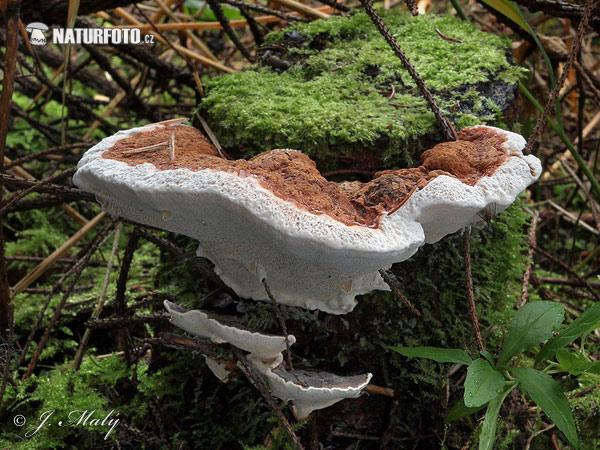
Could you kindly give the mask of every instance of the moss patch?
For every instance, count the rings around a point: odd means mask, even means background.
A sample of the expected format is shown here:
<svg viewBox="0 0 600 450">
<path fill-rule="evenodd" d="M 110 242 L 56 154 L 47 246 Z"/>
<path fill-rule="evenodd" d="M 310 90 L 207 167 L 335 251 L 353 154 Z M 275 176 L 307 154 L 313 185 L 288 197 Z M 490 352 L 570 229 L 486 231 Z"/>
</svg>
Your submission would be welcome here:
<svg viewBox="0 0 600 450">
<path fill-rule="evenodd" d="M 287 54 L 275 47 L 262 52 L 262 62 L 242 72 L 216 78 L 207 84 L 207 94 L 199 107 L 222 144 L 235 153 L 248 156 L 274 148 L 297 148 L 319 160 L 323 169 L 344 165 L 344 157 L 371 150 L 372 167 L 411 166 L 417 152 L 439 137 L 435 119 L 409 75 L 364 13 L 358 13 L 348 18 L 342 17 L 320 20 L 268 35 L 266 43 L 283 45 L 287 50 Z M 447 16 L 413 16 L 402 11 L 382 12 L 385 21 L 448 116 L 460 127 L 481 123 L 495 123 L 514 98 L 514 88 L 522 70 L 512 65 L 507 57 L 510 48 L 507 40 L 478 30 L 472 24 Z M 436 28 L 461 42 L 450 42 L 438 36 Z M 282 71 L 281 60 L 290 68 Z M 396 94 L 390 99 L 392 84 Z M 278 63 L 273 68 L 273 57 Z"/>
</svg>

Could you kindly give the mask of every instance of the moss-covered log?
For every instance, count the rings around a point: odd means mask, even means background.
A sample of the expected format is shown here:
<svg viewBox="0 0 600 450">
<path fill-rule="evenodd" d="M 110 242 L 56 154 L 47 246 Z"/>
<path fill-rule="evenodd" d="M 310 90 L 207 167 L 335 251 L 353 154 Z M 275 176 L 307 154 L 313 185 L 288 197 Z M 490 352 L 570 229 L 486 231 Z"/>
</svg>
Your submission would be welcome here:
<svg viewBox="0 0 600 450">
<path fill-rule="evenodd" d="M 318 162 L 322 170 L 348 167 L 373 169 L 413 165 L 419 153 L 441 137 L 435 119 L 409 75 L 365 14 L 357 13 L 349 18 L 339 17 L 299 25 L 285 31 L 270 33 L 256 65 L 239 73 L 216 78 L 207 83 L 207 94 L 199 106 L 224 148 L 237 155 L 248 156 L 275 148 L 292 148 L 302 150 Z M 511 65 L 509 41 L 480 31 L 473 25 L 449 16 L 412 16 L 406 12 L 394 11 L 383 15 L 384 19 L 446 114 L 458 129 L 480 123 L 493 124 L 503 120 L 503 113 L 509 114 L 514 101 L 516 83 L 523 69 Z"/>
</svg>

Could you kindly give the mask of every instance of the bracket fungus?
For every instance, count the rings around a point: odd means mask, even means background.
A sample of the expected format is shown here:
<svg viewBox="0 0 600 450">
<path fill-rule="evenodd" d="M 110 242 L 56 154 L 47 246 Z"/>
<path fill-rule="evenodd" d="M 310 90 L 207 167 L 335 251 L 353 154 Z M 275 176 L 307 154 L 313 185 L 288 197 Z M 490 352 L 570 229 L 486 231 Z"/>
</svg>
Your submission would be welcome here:
<svg viewBox="0 0 600 450">
<path fill-rule="evenodd" d="M 221 316 L 217 317 L 200 310 L 189 310 L 169 301 L 164 301 L 164 305 L 171 317 L 170 322 L 192 335 L 210 338 L 214 343 L 228 343 L 242 350 L 249 352 L 248 360 L 254 368 L 266 381 L 273 395 L 285 401 L 293 401 L 293 413 L 299 420 L 308 417 L 313 410 L 325 408 L 345 398 L 357 398 L 370 381 L 372 374 L 349 376 L 340 376 L 325 372 L 310 371 L 299 369 L 288 371 L 283 364 L 283 352 L 286 348 L 285 337 L 264 334 L 248 330 L 240 325 L 231 323 L 230 319 Z M 227 365 L 205 355 L 206 365 L 220 381 L 226 382 L 232 369 Z M 294 344 L 296 340 L 293 335 L 287 336 L 289 344 Z"/>
<path fill-rule="evenodd" d="M 255 368 L 266 380 L 273 395 L 285 401 L 292 401 L 294 416 L 299 420 L 307 418 L 313 410 L 325 408 L 334 404 L 346 398 L 357 398 L 369 383 L 372 377 L 370 373 L 359 375 L 344 377 L 325 372 L 316 372 L 296 369 L 293 373 L 288 371 L 281 363 L 282 357 L 271 363 L 267 363 L 250 354 L 249 360 Z"/>
<path fill-rule="evenodd" d="M 286 348 L 286 341 L 284 336 L 269 335 L 251 331 L 238 324 L 229 323 L 229 318 L 212 316 L 201 310 L 187 310 L 172 302 L 165 301 L 164 305 L 171 318 L 171 323 L 193 335 L 209 338 L 213 343 L 229 343 L 265 361 L 274 361 Z M 288 335 L 288 343 L 293 344 L 296 340 L 293 335 Z"/>
<path fill-rule="evenodd" d="M 478 126 L 460 131 L 458 141 L 442 143 L 423 153 L 421 167 L 378 172 L 369 183 L 351 182 L 336 183 L 325 180 L 308 156 L 296 150 L 271 150 L 248 160 L 226 161 L 199 131 L 183 124 L 180 119 L 122 131 L 105 139 L 84 154 L 73 180 L 78 187 L 94 194 L 105 210 L 133 221 L 193 237 L 199 241 L 198 255 L 211 259 L 220 278 L 240 296 L 257 300 L 269 300 L 261 280 L 266 279 L 275 299 L 280 303 L 338 314 L 350 312 L 355 305 L 355 296 L 377 289 L 389 290 L 377 271 L 409 258 L 425 243 L 432 243 L 466 226 L 479 222 L 483 211 L 501 212 L 511 204 L 519 194 L 540 176 L 541 164 L 535 156 L 521 154 L 526 142 L 520 135 L 494 127 Z M 178 147 L 174 158 L 166 149 L 171 145 Z M 131 152 L 152 147 L 149 151 Z"/>
</svg>

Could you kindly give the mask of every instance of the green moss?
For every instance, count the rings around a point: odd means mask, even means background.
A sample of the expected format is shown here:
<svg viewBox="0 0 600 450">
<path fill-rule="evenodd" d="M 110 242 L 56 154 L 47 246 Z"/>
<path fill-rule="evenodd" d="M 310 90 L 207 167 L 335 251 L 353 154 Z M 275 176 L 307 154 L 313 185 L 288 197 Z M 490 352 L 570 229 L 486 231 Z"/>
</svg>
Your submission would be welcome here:
<svg viewBox="0 0 600 450">
<path fill-rule="evenodd" d="M 248 156 L 274 148 L 284 147 L 301 149 L 312 157 L 336 166 L 339 157 L 376 148 L 380 151 L 374 155 L 384 160 L 386 166 L 411 165 L 416 152 L 438 137 L 435 119 L 408 73 L 364 13 L 358 13 L 349 18 L 339 17 L 298 25 L 288 31 L 269 34 L 266 42 L 287 45 L 289 52 L 280 56 L 291 63 L 291 67 L 282 73 L 257 65 L 245 71 L 216 78 L 207 84 L 207 94 L 200 107 L 223 146 Z M 515 84 L 522 70 L 510 64 L 506 57 L 510 42 L 502 38 L 479 31 L 472 24 L 447 16 L 428 15 L 415 17 L 403 12 L 386 12 L 384 19 L 448 116 L 460 127 L 484 122 L 492 123 L 500 118 L 499 112 L 508 105 L 489 104 L 492 98 L 512 97 Z M 458 43 L 442 39 L 436 32 L 436 28 L 462 42 Z M 396 92 L 393 100 L 387 91 L 393 86 Z M 498 88 L 506 91 L 500 96 L 493 92 Z M 290 36 L 300 37 L 301 43 L 291 40 Z"/>
<path fill-rule="evenodd" d="M 84 360 L 80 371 L 76 373 L 68 366 L 45 372 L 38 376 L 33 375 L 24 382 L 20 382 L 16 390 L 10 384 L 5 397 L 4 424 L 0 441 L 0 446 L 17 450 L 71 448 L 94 448 L 98 445 L 111 443 L 122 426 L 116 425 L 115 429 L 107 436 L 112 424 L 108 425 L 110 419 L 123 419 L 122 414 L 109 414 L 112 409 L 109 400 L 101 394 L 100 389 L 113 389 L 120 378 L 130 375 L 132 369 L 127 369 L 122 358 L 115 356 L 111 356 L 102 360 L 96 361 L 90 359 Z M 20 427 L 13 424 L 15 415 L 25 416 L 26 424 Z M 92 422 L 92 419 L 102 419 L 109 416 L 104 424 Z M 87 421 L 78 419 L 91 413 Z M 138 375 L 142 378 L 144 371 L 140 370 Z"/>
</svg>

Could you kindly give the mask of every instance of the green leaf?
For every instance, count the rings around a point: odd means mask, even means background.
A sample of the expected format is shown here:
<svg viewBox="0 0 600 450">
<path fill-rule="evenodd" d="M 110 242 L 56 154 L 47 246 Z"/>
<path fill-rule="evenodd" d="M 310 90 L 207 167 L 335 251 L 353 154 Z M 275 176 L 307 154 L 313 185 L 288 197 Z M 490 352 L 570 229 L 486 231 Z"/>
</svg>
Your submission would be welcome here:
<svg viewBox="0 0 600 450">
<path fill-rule="evenodd" d="M 481 0 L 486 4 L 508 18 L 515 23 L 523 28 L 524 30 L 529 32 L 530 28 L 519 13 L 514 10 L 514 7 L 512 2 L 508 0 Z"/>
<path fill-rule="evenodd" d="M 572 413 L 567 400 L 558 383 L 549 375 L 537 370 L 529 368 L 516 368 L 511 371 L 515 378 L 532 399 L 546 414 L 565 435 L 570 442 L 578 449 L 578 436 Z"/>
<path fill-rule="evenodd" d="M 504 376 L 490 365 L 489 362 L 483 359 L 476 359 L 468 368 L 465 383 L 464 402 L 466 407 L 478 407 L 484 405 L 496 397 L 502 392 L 505 382 Z"/>
<path fill-rule="evenodd" d="M 473 362 L 468 353 L 460 349 L 448 349 L 433 347 L 408 347 L 388 346 L 386 347 L 408 357 L 418 357 L 430 359 L 442 363 L 449 363 L 447 362 L 469 365 Z"/>
<path fill-rule="evenodd" d="M 479 352 L 481 356 L 483 356 L 490 364 L 493 368 L 495 366 L 494 357 L 490 352 L 486 350 L 483 350 Z"/>
<path fill-rule="evenodd" d="M 551 359 L 557 351 L 565 347 L 581 336 L 589 333 L 600 326 L 600 303 L 597 303 L 589 308 L 557 335 L 550 339 L 543 347 L 537 355 L 535 359 L 536 364 L 542 361 Z"/>
<path fill-rule="evenodd" d="M 464 399 L 461 395 L 461 397 L 453 407 L 449 411 L 444 419 L 445 423 L 450 423 L 468 415 L 472 414 L 484 408 L 485 406 L 476 407 L 470 408 L 472 407 L 467 407 L 464 403 Z"/>
<path fill-rule="evenodd" d="M 560 304 L 552 302 L 539 301 L 526 304 L 516 312 L 508 331 L 505 345 L 499 359 L 498 364 L 503 365 L 514 356 L 518 353 L 528 349 L 541 342 L 552 337 L 553 333 L 557 330 L 564 318 L 564 309 Z"/>
<path fill-rule="evenodd" d="M 595 373 L 600 369 L 600 362 L 594 362 L 589 360 L 582 352 L 578 351 L 574 352 L 566 349 L 562 349 L 557 352 L 556 356 L 561 368 L 573 375 L 579 375 L 586 372 Z"/>
<path fill-rule="evenodd" d="M 495 440 L 497 421 L 501 405 L 508 394 L 513 390 L 516 384 L 489 402 L 479 439 L 479 450 L 492 450 Z"/>
</svg>

